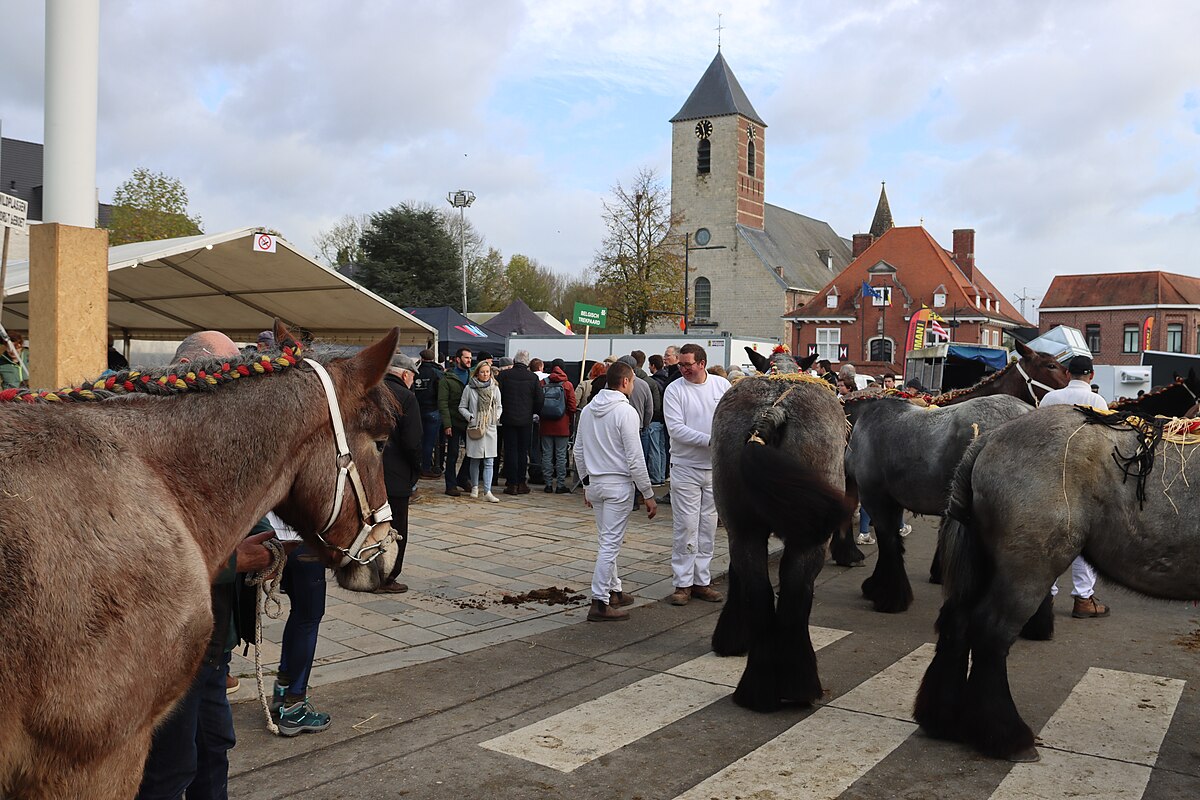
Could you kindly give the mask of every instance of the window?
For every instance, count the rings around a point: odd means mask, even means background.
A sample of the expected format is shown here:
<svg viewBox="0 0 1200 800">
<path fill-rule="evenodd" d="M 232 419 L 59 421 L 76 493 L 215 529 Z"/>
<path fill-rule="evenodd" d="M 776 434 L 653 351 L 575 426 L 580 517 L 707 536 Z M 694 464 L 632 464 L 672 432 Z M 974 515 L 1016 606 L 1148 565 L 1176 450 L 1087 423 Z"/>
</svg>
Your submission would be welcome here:
<svg viewBox="0 0 1200 800">
<path fill-rule="evenodd" d="M 1101 349 L 1100 338 L 1100 324 L 1090 324 L 1085 326 L 1085 336 L 1088 348 L 1094 354 L 1099 354 Z"/>
<path fill-rule="evenodd" d="M 709 174 L 711 169 L 711 146 L 710 142 L 707 138 L 699 140 L 697 148 L 697 174 Z"/>
<path fill-rule="evenodd" d="M 1139 336 L 1140 330 L 1138 325 L 1134 324 L 1125 324 L 1123 331 L 1123 353 L 1134 353 L 1139 352 Z"/>
<path fill-rule="evenodd" d="M 892 287 L 888 286 L 874 286 L 873 289 L 877 296 L 872 296 L 872 306 L 891 306 L 891 291 Z"/>
<path fill-rule="evenodd" d="M 881 362 L 892 363 L 894 352 L 894 347 L 893 343 L 890 339 L 878 337 L 870 340 L 869 345 L 869 360 L 875 362 Z"/>
<path fill-rule="evenodd" d="M 827 295 L 826 302 L 827 308 L 837 308 L 838 306 L 839 298 L 835 291 Z"/>
<path fill-rule="evenodd" d="M 694 287 L 695 305 L 695 310 L 694 314 L 695 318 L 707 320 L 711 317 L 711 284 L 708 278 L 698 277 L 695 281 Z"/>
<path fill-rule="evenodd" d="M 747 149 L 747 167 L 749 176 L 754 177 L 756 173 L 756 151 L 754 141 L 749 141 Z"/>
<path fill-rule="evenodd" d="M 946 293 L 935 293 L 933 297 L 933 303 L 934 307 L 945 307 L 946 303 Z"/>
<path fill-rule="evenodd" d="M 816 331 L 817 350 L 819 359 L 827 359 L 833 362 L 838 361 L 838 353 L 840 342 L 840 328 L 818 328 Z"/>
<path fill-rule="evenodd" d="M 1167 325 L 1166 346 L 1167 352 L 1183 353 L 1183 325 L 1179 323 L 1172 323 Z"/>
</svg>

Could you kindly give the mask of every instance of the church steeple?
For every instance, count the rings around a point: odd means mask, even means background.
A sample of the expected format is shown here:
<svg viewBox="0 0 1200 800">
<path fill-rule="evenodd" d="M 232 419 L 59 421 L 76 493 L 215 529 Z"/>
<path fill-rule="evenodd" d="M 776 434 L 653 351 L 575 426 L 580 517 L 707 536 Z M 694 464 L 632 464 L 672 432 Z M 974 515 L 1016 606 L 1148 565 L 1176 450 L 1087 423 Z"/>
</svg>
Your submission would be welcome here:
<svg viewBox="0 0 1200 800">
<path fill-rule="evenodd" d="M 873 220 L 869 232 L 875 241 L 889 230 L 894 227 L 894 223 L 886 194 L 885 181 L 881 185 L 881 192 Z"/>
<path fill-rule="evenodd" d="M 719 50 L 681 109 L 669 122 L 673 123 L 681 121 L 738 114 L 764 127 L 766 123 L 759 117 Z"/>
</svg>

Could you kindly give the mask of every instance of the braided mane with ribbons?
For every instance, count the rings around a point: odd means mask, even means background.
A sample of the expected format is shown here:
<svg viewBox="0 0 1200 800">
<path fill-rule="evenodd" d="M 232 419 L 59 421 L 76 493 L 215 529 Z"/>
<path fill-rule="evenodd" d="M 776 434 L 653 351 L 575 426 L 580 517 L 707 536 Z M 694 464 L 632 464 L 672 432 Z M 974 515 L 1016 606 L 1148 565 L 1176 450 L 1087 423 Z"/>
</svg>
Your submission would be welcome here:
<svg viewBox="0 0 1200 800">
<path fill-rule="evenodd" d="M 286 346 L 277 354 L 256 353 L 236 359 L 220 360 L 183 365 L 176 365 L 148 371 L 125 369 L 93 381 L 55 391 L 20 388 L 0 391 L 0 402 L 51 403 L 93 402 L 124 395 L 141 394 L 156 396 L 172 396 L 192 392 L 209 392 L 246 377 L 272 374 L 294 367 L 303 357 L 301 344 Z"/>
<path fill-rule="evenodd" d="M 1146 497 L 1145 484 L 1154 467 L 1156 451 L 1163 440 L 1178 447 L 1200 444 L 1200 419 L 1186 419 L 1158 416 L 1150 418 L 1128 415 L 1112 410 L 1099 410 L 1084 406 L 1075 406 L 1076 410 L 1084 415 L 1087 423 L 1100 425 L 1117 430 L 1130 430 L 1136 434 L 1136 445 L 1132 453 L 1125 454 L 1115 445 L 1111 456 L 1127 481 L 1132 476 L 1137 482 L 1137 499 L 1143 508 Z"/>
</svg>

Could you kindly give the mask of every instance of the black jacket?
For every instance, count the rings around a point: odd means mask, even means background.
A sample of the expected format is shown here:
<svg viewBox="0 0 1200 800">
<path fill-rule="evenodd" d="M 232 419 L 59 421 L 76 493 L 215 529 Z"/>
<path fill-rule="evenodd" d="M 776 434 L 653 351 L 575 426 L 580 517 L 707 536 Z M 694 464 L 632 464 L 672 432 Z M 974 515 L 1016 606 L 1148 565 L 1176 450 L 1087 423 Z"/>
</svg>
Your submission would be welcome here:
<svg viewBox="0 0 1200 800">
<path fill-rule="evenodd" d="M 438 385 L 443 374 L 443 370 L 433 362 L 421 361 L 411 390 L 416 396 L 420 411 L 424 413 L 438 411 L 437 393 Z"/>
<path fill-rule="evenodd" d="M 387 495 L 391 497 L 409 497 L 420 473 L 420 453 L 422 441 L 422 425 L 419 406 L 416 395 L 397 377 L 388 373 L 383 383 L 394 395 L 401 409 L 382 454 Z"/>
<path fill-rule="evenodd" d="M 495 377 L 500 388 L 503 411 L 500 420 L 501 424 L 520 426 L 532 425 L 533 415 L 539 413 L 542 407 L 543 397 L 539 379 L 525 364 L 515 364 L 512 368 L 499 372 Z"/>
</svg>

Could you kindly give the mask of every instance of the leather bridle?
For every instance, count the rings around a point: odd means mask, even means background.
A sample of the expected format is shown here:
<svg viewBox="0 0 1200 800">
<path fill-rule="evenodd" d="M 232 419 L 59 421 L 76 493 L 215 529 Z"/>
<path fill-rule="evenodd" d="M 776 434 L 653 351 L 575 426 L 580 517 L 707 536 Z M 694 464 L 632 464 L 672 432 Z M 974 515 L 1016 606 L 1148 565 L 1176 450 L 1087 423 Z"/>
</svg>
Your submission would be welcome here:
<svg viewBox="0 0 1200 800">
<path fill-rule="evenodd" d="M 1027 389 L 1033 401 L 1035 407 L 1040 407 L 1040 401 L 1033 389 L 1035 386 L 1048 392 L 1054 390 L 1054 388 L 1032 378 L 1024 369 L 1019 359 L 1015 363 L 1019 373 L 1024 380 Z"/>
<path fill-rule="evenodd" d="M 305 362 L 311 366 L 317 374 L 323 387 L 331 419 L 335 439 L 337 478 L 332 510 L 325 525 L 316 535 L 320 543 L 344 556 L 336 568 L 342 568 L 353 562 L 362 565 L 370 565 L 396 537 L 398 533 L 391 527 L 392 515 L 390 505 L 386 502 L 372 510 L 347 440 L 333 381 L 325 368 L 316 361 L 306 358 Z M 328 541 L 324 536 L 332 527 L 339 515 L 346 492 L 347 478 L 352 486 L 357 500 L 362 527 L 348 549 Z"/>
</svg>

